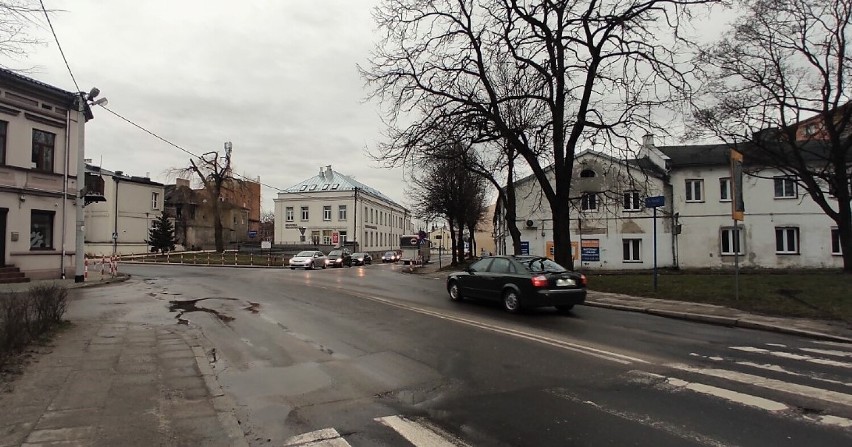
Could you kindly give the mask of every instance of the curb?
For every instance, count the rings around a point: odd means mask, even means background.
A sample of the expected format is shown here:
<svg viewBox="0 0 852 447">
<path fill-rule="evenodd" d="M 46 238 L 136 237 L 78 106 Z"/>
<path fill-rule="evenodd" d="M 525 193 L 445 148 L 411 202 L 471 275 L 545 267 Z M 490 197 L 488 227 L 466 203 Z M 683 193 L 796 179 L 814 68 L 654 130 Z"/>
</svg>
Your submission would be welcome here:
<svg viewBox="0 0 852 447">
<path fill-rule="evenodd" d="M 182 334 L 183 338 L 191 348 L 194 354 L 197 365 L 207 388 L 213 400 L 213 405 L 220 423 L 228 436 L 231 446 L 242 447 L 248 447 L 249 445 L 245 438 L 245 434 L 233 412 L 235 405 L 231 398 L 227 396 L 217 381 L 214 371 L 210 365 L 204 348 L 198 345 L 194 340 L 190 340 L 186 334 Z"/>
<path fill-rule="evenodd" d="M 693 313 L 616 304 L 587 301 L 583 305 L 595 307 L 648 314 L 671 318 L 729 327 L 735 327 L 794 335 L 827 341 L 831 341 L 852 344 L 852 338 L 801 329 L 781 327 L 774 325 L 746 319 Z"/>
</svg>

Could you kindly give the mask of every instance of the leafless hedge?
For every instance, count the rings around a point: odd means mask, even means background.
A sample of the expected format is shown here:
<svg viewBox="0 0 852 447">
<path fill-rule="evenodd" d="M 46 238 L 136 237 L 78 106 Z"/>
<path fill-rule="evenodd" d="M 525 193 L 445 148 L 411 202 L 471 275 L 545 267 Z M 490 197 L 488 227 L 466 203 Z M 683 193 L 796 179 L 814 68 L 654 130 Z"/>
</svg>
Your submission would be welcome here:
<svg viewBox="0 0 852 447">
<path fill-rule="evenodd" d="M 0 369 L 4 366 L 11 356 L 21 352 L 30 343 L 43 335 L 61 322 L 67 307 L 67 291 L 64 287 L 57 285 L 40 285 L 31 287 L 27 292 L 0 294 Z"/>
</svg>

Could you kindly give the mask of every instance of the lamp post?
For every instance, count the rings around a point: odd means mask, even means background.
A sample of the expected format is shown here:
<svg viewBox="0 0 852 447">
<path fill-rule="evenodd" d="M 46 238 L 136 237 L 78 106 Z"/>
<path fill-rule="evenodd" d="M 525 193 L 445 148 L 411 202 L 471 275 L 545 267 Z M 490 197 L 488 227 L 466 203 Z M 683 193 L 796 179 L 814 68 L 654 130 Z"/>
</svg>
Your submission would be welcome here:
<svg viewBox="0 0 852 447">
<path fill-rule="evenodd" d="M 75 283 L 84 282 L 85 234 L 84 208 L 86 195 L 85 178 L 85 167 L 84 144 L 85 123 L 93 117 L 90 106 L 107 104 L 106 98 L 95 99 L 100 92 L 98 88 L 92 88 L 89 93 L 78 92 L 77 99 L 77 111 L 78 137 L 76 183 L 77 190 L 76 209 L 76 233 L 75 256 Z"/>
</svg>

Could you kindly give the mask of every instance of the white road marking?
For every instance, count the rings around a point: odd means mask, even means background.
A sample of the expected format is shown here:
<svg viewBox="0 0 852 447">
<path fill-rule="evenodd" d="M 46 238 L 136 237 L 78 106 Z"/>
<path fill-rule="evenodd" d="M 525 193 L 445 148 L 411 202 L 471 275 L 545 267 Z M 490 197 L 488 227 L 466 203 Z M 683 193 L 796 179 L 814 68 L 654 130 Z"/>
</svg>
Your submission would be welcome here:
<svg viewBox="0 0 852 447">
<path fill-rule="evenodd" d="M 697 368 L 685 365 L 671 364 L 667 367 L 687 372 L 710 376 L 782 392 L 796 395 L 807 398 L 812 398 L 848 406 L 852 408 L 852 395 L 842 393 L 809 386 L 790 383 L 778 380 L 732 371 L 721 369 L 713 369 Z"/>
<path fill-rule="evenodd" d="M 834 356 L 843 357 L 848 357 L 852 358 L 852 352 L 848 352 L 842 351 L 821 349 L 809 348 L 800 348 L 800 350 L 807 352 L 818 354 Z"/>
<path fill-rule="evenodd" d="M 452 437 L 446 434 L 442 434 L 437 428 L 428 426 L 399 416 L 389 416 L 375 419 L 374 420 L 394 430 L 411 443 L 418 447 L 457 447 L 466 445 L 459 440 L 447 440 Z"/>
<path fill-rule="evenodd" d="M 653 419 L 646 414 L 642 413 L 634 413 L 606 407 L 600 404 L 590 401 L 581 399 L 573 395 L 569 390 L 562 388 L 548 389 L 544 392 L 546 392 L 556 397 L 583 404 L 588 405 L 607 414 L 615 416 L 625 420 L 658 430 L 679 438 L 687 440 L 691 443 L 695 443 L 713 447 L 728 447 L 730 444 L 711 438 L 703 434 L 691 431 L 686 429 L 680 425 L 671 424 L 667 422 Z"/>
<path fill-rule="evenodd" d="M 348 294 L 372 301 L 442 319 L 455 322 L 506 335 L 524 339 L 588 355 L 622 364 L 641 363 L 650 363 L 642 359 L 613 352 L 588 346 L 556 339 L 540 335 L 481 322 L 465 318 L 442 313 L 415 306 L 405 304 L 386 299 L 350 291 Z"/>
<path fill-rule="evenodd" d="M 836 427 L 847 428 L 852 427 L 852 420 L 845 418 L 835 416 L 827 415 L 815 416 L 817 417 L 809 416 L 803 416 L 807 419 L 824 425 L 838 426 Z"/>
<path fill-rule="evenodd" d="M 786 348 L 787 346 L 788 345 L 773 343 L 766 343 L 767 346 L 779 347 Z"/>
<path fill-rule="evenodd" d="M 834 360 L 818 358 L 806 355 L 775 351 L 771 351 L 761 348 L 737 346 L 729 348 L 732 349 L 746 352 L 766 354 L 777 357 L 803 361 L 821 365 L 841 367 L 843 368 L 852 369 L 852 363 L 841 362 Z"/>
<path fill-rule="evenodd" d="M 352 447 L 334 428 L 327 428 L 291 437 L 284 442 L 284 447 Z"/>
<path fill-rule="evenodd" d="M 676 378 L 667 378 L 666 382 L 671 385 L 677 388 L 685 388 L 703 394 L 709 395 L 747 406 L 754 407 L 773 412 L 788 410 L 788 406 L 779 402 L 755 396 L 726 389 L 703 384 L 684 381 Z"/>
<path fill-rule="evenodd" d="M 727 360 L 732 363 L 739 365 L 771 371 L 799 377 L 806 377 L 812 380 L 835 384 L 852 387 L 852 382 L 846 382 L 819 377 L 816 373 L 803 374 L 791 371 L 779 365 L 769 364 L 760 364 L 752 362 L 742 361 Z M 691 353 L 690 355 L 707 359 L 719 362 L 726 361 L 725 358 L 704 356 L 696 353 Z"/>
<path fill-rule="evenodd" d="M 852 348 L 852 344 L 851 346 L 850 343 L 837 342 L 831 341 L 815 340 L 810 341 L 815 344 L 845 348 Z"/>
</svg>

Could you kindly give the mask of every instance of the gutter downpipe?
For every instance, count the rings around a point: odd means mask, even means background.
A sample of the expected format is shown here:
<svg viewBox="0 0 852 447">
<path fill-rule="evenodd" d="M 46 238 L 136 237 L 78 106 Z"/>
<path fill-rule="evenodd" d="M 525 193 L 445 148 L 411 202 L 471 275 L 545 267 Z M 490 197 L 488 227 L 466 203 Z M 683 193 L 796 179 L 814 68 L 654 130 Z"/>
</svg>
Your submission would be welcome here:
<svg viewBox="0 0 852 447">
<path fill-rule="evenodd" d="M 60 279 L 66 279 L 65 264 L 65 258 L 67 254 L 66 241 L 67 226 L 66 228 L 67 215 L 68 187 L 70 163 L 69 157 L 70 155 L 70 137 L 71 115 L 71 108 L 69 107 L 66 116 L 65 141 L 65 159 L 63 177 L 63 189 L 62 212 L 62 232 L 60 268 Z"/>
</svg>

